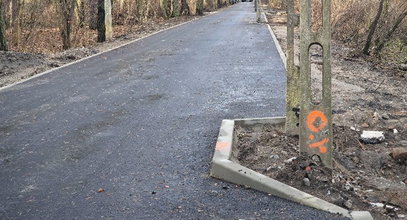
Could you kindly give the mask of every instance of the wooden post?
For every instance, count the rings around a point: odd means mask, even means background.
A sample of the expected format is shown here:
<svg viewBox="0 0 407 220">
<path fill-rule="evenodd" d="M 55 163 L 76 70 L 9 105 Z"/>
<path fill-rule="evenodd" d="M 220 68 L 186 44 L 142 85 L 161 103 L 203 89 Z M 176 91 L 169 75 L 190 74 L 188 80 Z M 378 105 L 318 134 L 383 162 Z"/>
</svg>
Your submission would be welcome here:
<svg viewBox="0 0 407 220">
<path fill-rule="evenodd" d="M 112 24 L 111 1 L 111 0 L 98 0 L 98 42 L 104 42 L 104 41 L 112 39 L 113 35 Z"/>
<path fill-rule="evenodd" d="M 306 153 L 310 156 L 318 155 L 323 163 L 326 167 L 332 168 L 332 146 L 333 142 L 332 125 L 331 90 L 331 26 L 330 22 L 331 10 L 331 0 L 323 0 L 323 6 L 322 27 L 317 33 L 311 30 L 311 0 L 301 0 L 301 14 L 300 23 L 301 27 L 300 60 L 300 90 L 301 96 L 300 119 L 300 151 Z M 322 47 L 323 53 L 322 91 L 322 99 L 320 104 L 312 103 L 311 90 L 311 70 L 309 50 L 312 45 L 318 45 Z"/>
</svg>

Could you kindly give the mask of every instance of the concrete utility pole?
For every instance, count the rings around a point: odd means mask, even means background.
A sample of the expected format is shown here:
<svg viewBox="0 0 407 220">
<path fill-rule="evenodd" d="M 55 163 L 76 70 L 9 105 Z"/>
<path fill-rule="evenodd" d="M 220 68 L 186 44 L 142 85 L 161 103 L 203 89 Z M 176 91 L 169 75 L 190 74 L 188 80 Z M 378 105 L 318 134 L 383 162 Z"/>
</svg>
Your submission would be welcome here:
<svg viewBox="0 0 407 220">
<path fill-rule="evenodd" d="M 310 0 L 301 0 L 301 10 L 300 25 L 301 31 L 300 54 L 300 90 L 301 96 L 300 119 L 300 151 L 306 153 L 311 156 L 318 155 L 325 166 L 332 168 L 332 146 L 333 142 L 332 127 L 331 92 L 331 26 L 330 22 L 331 10 L 331 0 L 322 0 L 323 4 L 322 28 L 316 32 L 311 31 L 311 17 L 312 9 Z M 312 45 L 318 45 L 322 47 L 323 53 L 322 91 L 322 99 L 320 104 L 312 103 L 311 90 L 311 70 L 309 50 Z"/>
<path fill-rule="evenodd" d="M 298 25 L 299 21 L 297 14 L 295 14 L 294 9 L 294 0 L 287 0 L 287 76 L 286 99 L 286 117 L 285 128 L 286 134 L 293 135 L 298 135 L 299 131 L 299 109 L 300 105 L 299 88 L 299 67 L 295 65 L 294 60 L 294 28 Z"/>
<path fill-rule="evenodd" d="M 98 31 L 98 42 L 104 42 L 104 41 L 112 39 L 113 35 L 112 25 L 111 0 L 98 0 L 98 23 L 97 27 Z"/>
</svg>

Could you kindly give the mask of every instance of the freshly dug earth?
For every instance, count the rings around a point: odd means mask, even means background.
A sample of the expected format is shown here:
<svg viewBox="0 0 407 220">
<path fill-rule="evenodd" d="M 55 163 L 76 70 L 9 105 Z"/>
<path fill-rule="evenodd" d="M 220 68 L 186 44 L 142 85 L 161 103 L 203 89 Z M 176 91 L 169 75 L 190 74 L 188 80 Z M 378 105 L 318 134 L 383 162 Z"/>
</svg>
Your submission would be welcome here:
<svg viewBox="0 0 407 220">
<path fill-rule="evenodd" d="M 407 159 L 405 154 L 400 156 L 394 146 L 407 136 L 407 130 L 396 134 L 390 130 L 385 132 L 385 141 L 378 144 L 364 144 L 360 139 L 361 132 L 342 126 L 334 126 L 334 169 L 330 170 L 321 164 L 318 157 L 311 157 L 300 154 L 298 144 L 298 136 L 285 136 L 283 126 L 261 125 L 241 127 L 237 126 L 234 131 L 237 138 L 235 156 L 242 165 L 320 198 L 348 209 L 357 210 L 371 211 L 375 219 L 407 219 Z"/>
</svg>

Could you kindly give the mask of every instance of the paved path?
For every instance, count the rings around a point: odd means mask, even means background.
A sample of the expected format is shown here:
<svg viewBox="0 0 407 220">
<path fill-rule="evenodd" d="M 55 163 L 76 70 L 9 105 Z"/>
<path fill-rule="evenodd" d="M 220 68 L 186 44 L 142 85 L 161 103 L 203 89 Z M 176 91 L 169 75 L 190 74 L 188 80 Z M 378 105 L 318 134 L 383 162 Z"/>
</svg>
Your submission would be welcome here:
<svg viewBox="0 0 407 220">
<path fill-rule="evenodd" d="M 252 11 L 252 3 L 240 3 L 221 12 L 168 31 L 163 32 L 119 49 L 115 50 L 12 87 L 0 92 L 0 219 L 227 219 L 248 218 L 271 219 L 333 219 L 330 215 L 277 198 L 230 184 L 208 177 L 210 163 L 221 120 L 225 118 L 260 117 L 282 115 L 284 111 L 284 70 L 265 24 L 255 24 L 255 15 Z M 105 192 L 97 193 L 99 188 L 104 188 Z"/>
</svg>

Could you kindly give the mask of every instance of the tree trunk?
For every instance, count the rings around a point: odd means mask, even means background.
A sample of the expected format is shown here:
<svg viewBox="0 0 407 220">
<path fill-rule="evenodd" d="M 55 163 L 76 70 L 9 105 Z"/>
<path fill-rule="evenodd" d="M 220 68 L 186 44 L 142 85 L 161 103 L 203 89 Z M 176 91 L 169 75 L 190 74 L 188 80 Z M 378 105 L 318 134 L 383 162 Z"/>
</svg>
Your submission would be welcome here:
<svg viewBox="0 0 407 220">
<path fill-rule="evenodd" d="M 143 23 L 145 10 L 145 4 L 144 0 L 137 0 L 136 3 L 136 11 L 137 21 L 141 23 Z"/>
<path fill-rule="evenodd" d="M 8 50 L 6 38 L 5 33 L 5 23 L 4 8 L 3 1 L 0 1 L 0 50 L 2 51 L 6 51 Z"/>
<path fill-rule="evenodd" d="M 98 0 L 98 20 L 97 24 L 98 28 L 98 42 L 103 42 L 107 40 L 109 40 L 113 37 L 112 26 L 112 18 L 111 9 L 112 5 L 110 0 Z"/>
<path fill-rule="evenodd" d="M 13 39 L 12 41 L 14 46 L 18 48 L 20 44 L 21 34 L 21 14 L 22 4 L 22 0 L 12 0 L 12 31 Z"/>
<path fill-rule="evenodd" d="M 72 20 L 74 13 L 76 5 L 76 1 L 74 0 L 59 0 L 59 4 L 61 21 L 60 32 L 63 44 L 63 49 L 65 50 L 70 48 L 71 47 L 71 43 L 70 39 L 71 33 Z"/>
<path fill-rule="evenodd" d="M 145 8 L 146 6 L 144 13 L 144 20 L 147 20 L 149 16 L 150 10 L 150 2 L 149 0 L 145 0 L 145 6 L 146 4 Z"/>
<path fill-rule="evenodd" d="M 199 15 L 203 15 L 203 0 L 197 0 L 196 10 L 196 14 Z"/>
<path fill-rule="evenodd" d="M 365 55 L 369 55 L 369 51 L 373 37 L 377 27 L 379 21 L 382 13 L 383 11 L 385 0 L 381 0 L 379 6 L 376 16 L 373 21 L 369 28 L 369 31 L 365 45 L 363 49 L 363 52 Z"/>
<path fill-rule="evenodd" d="M 172 13 L 172 17 L 176 17 L 180 15 L 179 0 L 172 0 L 172 9 L 173 7 Z"/>
<path fill-rule="evenodd" d="M 168 18 L 168 14 L 167 3 L 168 0 L 160 0 L 160 6 L 162 14 L 163 17 Z"/>
<path fill-rule="evenodd" d="M 185 15 L 189 15 L 189 10 L 187 2 L 187 0 L 181 0 L 181 14 Z"/>
<path fill-rule="evenodd" d="M 76 0 L 75 15 L 77 21 L 80 28 L 84 28 L 83 27 L 85 23 L 85 5 L 84 0 Z"/>
<path fill-rule="evenodd" d="M 407 10 L 400 14 L 399 16 L 391 29 L 386 34 L 382 41 L 379 43 L 377 48 L 375 52 L 376 55 L 379 55 L 387 42 L 388 42 L 393 34 L 397 29 L 407 15 Z"/>
<path fill-rule="evenodd" d="M 99 1 L 97 0 L 89 0 L 88 2 L 88 6 L 90 10 L 90 12 L 89 17 L 90 15 L 89 22 L 89 28 L 92 30 L 97 30 L 98 26 L 98 9 Z"/>
<path fill-rule="evenodd" d="M 5 29 L 7 29 L 11 27 L 12 21 L 12 16 L 8 16 L 10 17 L 7 19 L 7 15 L 10 14 L 12 14 L 12 0 L 6 0 L 3 2 L 4 12 L 3 10 L 5 22 Z"/>
</svg>

